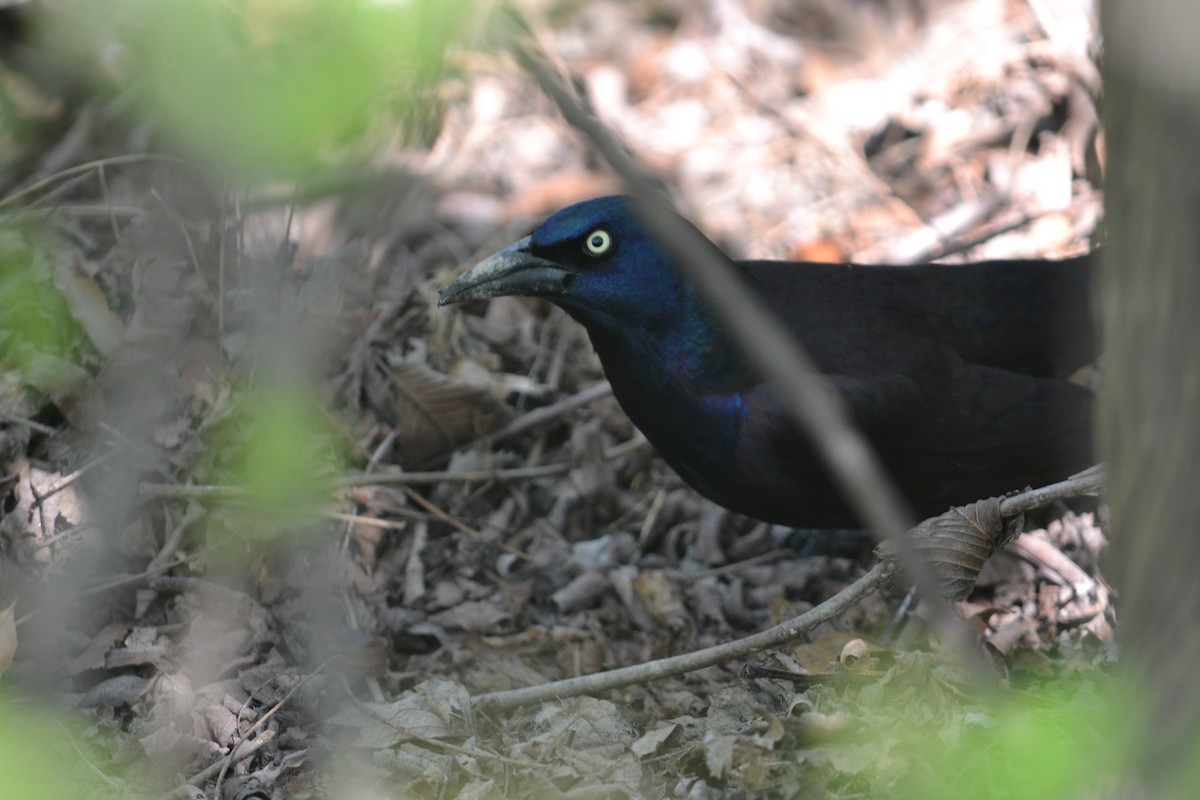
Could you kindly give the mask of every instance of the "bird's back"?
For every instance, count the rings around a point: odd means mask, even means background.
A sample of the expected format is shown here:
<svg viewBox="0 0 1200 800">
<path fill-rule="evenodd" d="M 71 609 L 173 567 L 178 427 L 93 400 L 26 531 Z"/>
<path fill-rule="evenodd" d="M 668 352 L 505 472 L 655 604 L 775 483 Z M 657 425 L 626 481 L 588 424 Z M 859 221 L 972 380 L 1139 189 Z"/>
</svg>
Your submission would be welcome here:
<svg viewBox="0 0 1200 800">
<path fill-rule="evenodd" d="M 786 324 L 819 362 L 824 354 L 847 352 L 845 337 L 852 337 L 864 347 L 879 346 L 887 340 L 913 333 L 951 348 L 967 362 L 1030 375 L 1064 377 L 1097 358 L 1097 339 L 1091 306 L 1090 282 L 1091 256 L 1087 254 L 1062 261 L 1014 260 L 952 265 L 935 264 L 908 266 L 864 265 L 761 261 L 740 262 L 742 272 L 761 299 Z"/>
<path fill-rule="evenodd" d="M 1016 261 L 947 266 L 892 267 L 744 261 L 738 268 L 766 306 L 792 332 L 884 460 L 917 513 L 928 515 L 991 495 L 1062 478 L 1091 463 L 1091 392 L 1062 378 L 1094 356 L 1095 337 L 1090 319 L 1088 257 L 1059 262 Z M 586 327 L 616 396 L 633 422 L 685 480 L 715 501 L 761 520 L 810 527 L 846 527 L 856 522 L 808 438 L 795 425 L 782 398 L 755 371 L 667 249 L 662 246 L 628 198 L 608 197 L 578 203 L 553 215 L 526 238 L 481 262 L 445 290 L 441 303 L 516 294 L 548 297 Z"/>
<path fill-rule="evenodd" d="M 1059 480 L 1092 464 L 1092 393 L 1062 378 L 1095 357 L 1095 336 L 1090 318 L 1087 257 L 1060 262 L 1018 261 L 908 267 L 832 265 L 782 262 L 744 262 L 740 267 L 762 300 L 791 329 L 872 443 L 917 514 L 925 517 L 973 500 Z M 751 411 L 735 454 L 718 484 L 701 490 L 743 513 L 797 526 L 824 527 L 854 526 L 855 519 L 806 436 L 797 430 L 772 386 L 749 379 L 742 384 Z"/>
</svg>

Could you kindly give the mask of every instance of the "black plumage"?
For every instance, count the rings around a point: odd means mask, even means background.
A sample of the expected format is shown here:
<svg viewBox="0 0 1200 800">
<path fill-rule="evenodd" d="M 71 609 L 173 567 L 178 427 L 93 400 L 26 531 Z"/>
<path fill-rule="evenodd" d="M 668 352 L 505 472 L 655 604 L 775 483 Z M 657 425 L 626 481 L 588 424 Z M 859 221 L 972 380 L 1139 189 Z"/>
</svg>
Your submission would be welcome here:
<svg viewBox="0 0 1200 800">
<path fill-rule="evenodd" d="M 999 261 L 960 265 L 874 266 L 758 261 L 735 262 L 744 280 L 805 348 L 875 448 L 913 508 L 921 517 L 937 514 L 954 505 L 1064 478 L 1092 463 L 1092 393 L 1065 377 L 1094 358 L 1096 344 L 1089 304 L 1089 256 L 1061 261 Z M 622 408 L 663 457 L 693 488 L 726 507 L 761 520 L 803 527 L 851 527 L 858 523 L 805 435 L 796 428 L 773 389 L 746 362 L 703 301 L 625 198 L 609 197 L 583 202 L 555 214 L 526 238 L 473 267 L 442 293 L 441 304 L 504 295 L 544 296 L 584 324 Z"/>
</svg>

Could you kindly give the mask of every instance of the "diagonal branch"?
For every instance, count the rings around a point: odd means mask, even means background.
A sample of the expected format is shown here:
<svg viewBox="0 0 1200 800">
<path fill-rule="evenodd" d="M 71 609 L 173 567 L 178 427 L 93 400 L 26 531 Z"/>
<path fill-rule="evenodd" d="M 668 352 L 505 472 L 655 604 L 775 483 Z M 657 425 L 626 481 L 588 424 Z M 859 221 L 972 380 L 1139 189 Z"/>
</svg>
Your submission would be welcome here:
<svg viewBox="0 0 1200 800">
<path fill-rule="evenodd" d="M 782 645 L 800 638 L 824 622 L 832 619 L 874 591 L 889 578 L 891 570 L 881 562 L 867 573 L 835 595 L 802 614 L 767 630 L 741 639 L 689 653 L 618 669 L 507 691 L 489 693 L 472 698 L 473 703 L 489 711 L 503 711 L 522 706 L 582 695 L 592 695 L 605 691 L 682 674 L 750 655 L 765 649 Z"/>
<path fill-rule="evenodd" d="M 859 516 L 881 541 L 898 541 L 897 557 L 927 603 L 932 620 L 956 641 L 965 659 L 978 662 L 979 657 L 970 646 L 970 634 L 942 598 L 938 584 L 927 565 L 903 539 L 913 517 L 864 436 L 851 423 L 844 408 L 819 375 L 811 360 L 774 317 L 767 313 L 731 269 L 728 257 L 671 211 L 658 182 L 584 106 L 550 68 L 517 12 L 508 6 L 512 50 L 521 65 L 556 105 L 569 123 L 583 133 L 625 183 L 639 212 L 695 283 L 755 367 L 776 386 L 796 422 L 808 434 Z"/>
</svg>

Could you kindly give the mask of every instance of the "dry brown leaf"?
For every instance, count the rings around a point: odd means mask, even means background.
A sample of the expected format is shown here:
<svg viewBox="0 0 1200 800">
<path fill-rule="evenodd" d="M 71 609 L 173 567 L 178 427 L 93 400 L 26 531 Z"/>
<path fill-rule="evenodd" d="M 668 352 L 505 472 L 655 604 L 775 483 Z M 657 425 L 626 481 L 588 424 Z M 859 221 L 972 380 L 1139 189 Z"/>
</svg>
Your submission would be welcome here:
<svg viewBox="0 0 1200 800">
<path fill-rule="evenodd" d="M 120 317 L 111 309 L 107 298 L 102 290 L 81 266 L 82 259 L 74 249 L 58 253 L 54 265 L 54 283 L 66 300 L 72 316 L 80 325 L 98 351 L 106 358 L 113 353 L 124 337 L 124 324 Z"/>
<path fill-rule="evenodd" d="M 952 509 L 941 515 L 923 521 L 907 533 L 914 552 L 926 561 L 933 577 L 939 582 L 946 598 L 952 600 L 964 600 L 973 589 L 985 562 L 1001 547 L 1011 540 L 1017 526 L 1005 523 L 999 512 L 1000 498 L 991 498 Z M 885 541 L 876 550 L 884 558 L 896 558 L 898 545 Z"/>
<path fill-rule="evenodd" d="M 664 627 L 672 631 L 677 632 L 687 629 L 690 625 L 691 620 L 675 584 L 662 570 L 651 570 L 642 573 L 633 579 L 632 584 L 634 591 L 645 606 Z"/>
<path fill-rule="evenodd" d="M 513 621 L 512 615 L 491 603 L 483 601 L 468 601 L 455 607 L 431 616 L 430 620 L 450 630 L 460 630 L 472 633 L 497 633 L 511 629 Z"/>
<path fill-rule="evenodd" d="M 498 428 L 511 418 L 512 413 L 491 391 L 446 376 L 420 364 L 409 362 L 389 366 L 382 358 L 376 358 L 364 379 L 364 392 L 367 404 L 396 430 L 397 436 L 395 452 L 402 465 L 413 465 L 450 450 L 462 443 Z"/>
<path fill-rule="evenodd" d="M 409 740 L 414 736 L 423 739 L 447 739 L 464 738 L 471 735 L 473 725 L 469 693 L 460 683 L 431 679 L 420 684 L 412 691 L 389 703 L 358 703 L 327 721 L 331 724 L 352 731 L 352 737 L 359 745 L 375 749 L 387 749 Z"/>
<path fill-rule="evenodd" d="M 78 704 L 80 708 L 88 708 L 102 706 L 117 708 L 132 704 L 144 694 L 150 686 L 150 680 L 136 675 L 128 674 L 113 677 L 103 681 L 90 689 L 80 700 Z"/>
<path fill-rule="evenodd" d="M 662 726 L 647 732 L 631 746 L 631 750 L 640 760 L 657 755 L 667 747 L 680 729 L 677 723 L 667 723 Z"/>
</svg>

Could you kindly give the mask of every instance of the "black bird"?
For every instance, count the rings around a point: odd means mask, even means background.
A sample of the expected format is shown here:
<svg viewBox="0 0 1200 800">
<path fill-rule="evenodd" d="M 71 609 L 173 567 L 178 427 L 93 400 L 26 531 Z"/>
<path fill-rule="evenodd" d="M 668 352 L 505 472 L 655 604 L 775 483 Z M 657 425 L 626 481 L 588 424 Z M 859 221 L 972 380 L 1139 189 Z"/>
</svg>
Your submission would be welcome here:
<svg viewBox="0 0 1200 800">
<path fill-rule="evenodd" d="M 925 518 L 978 499 L 1060 480 L 1092 463 L 1092 393 L 1065 378 L 1096 355 L 1089 301 L 1089 256 L 1060 261 L 998 261 L 959 265 L 878 266 L 762 261 L 735 262 L 743 279 L 802 344 L 877 451 L 915 512 Z M 666 461 L 695 489 L 723 506 L 760 520 L 807 528 L 846 528 L 860 525 L 806 437 L 796 428 L 772 386 L 758 376 L 626 197 L 605 197 L 576 204 L 553 215 L 530 235 L 473 267 L 442 292 L 439 305 L 507 295 L 545 296 L 585 326 L 620 405 Z"/>
</svg>

